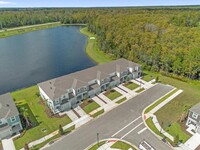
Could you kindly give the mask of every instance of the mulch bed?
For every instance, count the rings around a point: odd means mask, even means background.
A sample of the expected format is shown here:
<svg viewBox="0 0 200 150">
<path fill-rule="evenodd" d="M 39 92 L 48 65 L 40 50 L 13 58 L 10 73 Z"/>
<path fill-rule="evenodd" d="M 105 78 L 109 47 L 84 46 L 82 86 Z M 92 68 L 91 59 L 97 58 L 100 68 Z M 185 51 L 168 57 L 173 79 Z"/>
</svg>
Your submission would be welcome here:
<svg viewBox="0 0 200 150">
<path fill-rule="evenodd" d="M 126 86 L 124 87 L 129 86 L 127 85 L 134 83 L 130 81 L 128 82 L 123 84 L 123 86 Z"/>
<path fill-rule="evenodd" d="M 80 104 L 81 109 L 82 108 L 83 108 L 93 102 L 93 100 L 89 99 L 85 100 Z"/>
<path fill-rule="evenodd" d="M 111 93 L 115 92 L 115 90 L 113 88 L 112 90 L 109 90 L 103 94 L 106 96 L 107 96 Z"/>
<path fill-rule="evenodd" d="M 53 114 L 53 113 L 50 109 L 46 104 L 44 100 L 40 99 L 42 100 L 38 101 L 38 104 L 43 105 L 45 107 L 45 111 L 44 111 L 49 118 L 62 118 L 66 116 L 66 114 L 61 115 L 57 114 Z"/>
</svg>

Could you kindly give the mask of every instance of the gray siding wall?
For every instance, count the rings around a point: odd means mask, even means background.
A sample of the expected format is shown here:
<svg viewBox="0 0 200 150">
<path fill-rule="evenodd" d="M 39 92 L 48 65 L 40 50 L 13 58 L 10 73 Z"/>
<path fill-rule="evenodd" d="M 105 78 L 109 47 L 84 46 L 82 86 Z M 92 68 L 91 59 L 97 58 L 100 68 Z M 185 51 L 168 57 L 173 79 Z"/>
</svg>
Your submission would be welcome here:
<svg viewBox="0 0 200 150">
<path fill-rule="evenodd" d="M 194 112 L 190 111 L 189 114 L 189 116 L 188 117 L 198 122 L 200 122 L 200 115 L 198 115 L 197 119 L 196 119 L 192 116 Z"/>
</svg>

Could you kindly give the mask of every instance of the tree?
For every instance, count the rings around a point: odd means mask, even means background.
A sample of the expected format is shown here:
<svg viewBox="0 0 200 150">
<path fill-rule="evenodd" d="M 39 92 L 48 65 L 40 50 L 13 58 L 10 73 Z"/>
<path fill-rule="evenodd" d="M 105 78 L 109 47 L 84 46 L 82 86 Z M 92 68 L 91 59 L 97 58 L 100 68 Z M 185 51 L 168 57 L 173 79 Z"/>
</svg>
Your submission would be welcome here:
<svg viewBox="0 0 200 150">
<path fill-rule="evenodd" d="M 174 139 L 174 144 L 178 145 L 179 141 L 179 135 L 177 134 Z"/>
<path fill-rule="evenodd" d="M 159 80 L 159 76 L 156 76 L 156 82 L 160 81 Z"/>
<path fill-rule="evenodd" d="M 129 81 L 129 77 L 127 76 L 125 79 L 126 83 L 127 82 Z"/>
<path fill-rule="evenodd" d="M 61 125 L 59 125 L 59 133 L 61 136 L 64 135 L 64 131 Z"/>
<path fill-rule="evenodd" d="M 29 147 L 27 143 L 25 143 L 24 148 L 25 150 L 29 150 Z"/>
<path fill-rule="evenodd" d="M 28 117 L 28 109 L 27 109 L 24 107 L 22 107 L 21 110 L 22 114 L 24 117 L 26 121 L 26 128 L 28 128 L 32 125 L 31 124 Z"/>
</svg>

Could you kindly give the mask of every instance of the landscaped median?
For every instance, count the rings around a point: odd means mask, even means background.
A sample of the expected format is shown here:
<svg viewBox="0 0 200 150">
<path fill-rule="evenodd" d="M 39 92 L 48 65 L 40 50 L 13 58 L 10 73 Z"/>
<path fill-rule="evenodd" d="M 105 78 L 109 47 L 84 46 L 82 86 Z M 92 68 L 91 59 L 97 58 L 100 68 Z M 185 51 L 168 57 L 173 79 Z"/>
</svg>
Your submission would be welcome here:
<svg viewBox="0 0 200 150">
<path fill-rule="evenodd" d="M 136 150 L 136 146 L 135 146 L 132 144 L 126 141 L 117 139 L 108 139 L 106 140 L 102 140 L 99 142 L 95 143 L 90 147 L 86 149 L 91 150 L 97 150 L 98 148 L 105 149 L 116 149 L 123 150 L 127 150 L 131 149 L 132 150 Z"/>
<path fill-rule="evenodd" d="M 90 115 L 94 118 L 104 113 L 104 109 L 102 109 L 92 115 Z"/>
<path fill-rule="evenodd" d="M 17 150 L 18 150 L 24 147 L 25 143 L 29 143 L 33 141 L 37 140 L 59 129 L 59 125 L 64 126 L 72 122 L 68 116 L 67 115 L 61 116 L 57 115 L 55 116 L 51 116 L 51 114 L 48 108 L 44 102 L 45 101 L 41 101 L 41 97 L 40 99 L 38 92 L 39 94 L 38 88 L 37 86 L 34 86 L 24 89 L 11 93 L 11 94 L 14 99 L 19 110 L 21 114 L 23 114 L 22 110 L 26 110 L 28 114 L 27 115 L 31 124 L 31 126 L 26 131 L 26 129 L 22 132 L 21 136 L 13 140 L 16 147 Z"/>
</svg>

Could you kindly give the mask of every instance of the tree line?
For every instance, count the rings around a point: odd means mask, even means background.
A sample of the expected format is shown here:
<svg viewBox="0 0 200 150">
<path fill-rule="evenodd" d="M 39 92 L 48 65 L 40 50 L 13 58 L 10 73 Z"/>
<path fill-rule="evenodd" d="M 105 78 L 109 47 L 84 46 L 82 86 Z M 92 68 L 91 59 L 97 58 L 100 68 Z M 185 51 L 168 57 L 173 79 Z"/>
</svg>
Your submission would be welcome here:
<svg viewBox="0 0 200 150">
<path fill-rule="evenodd" d="M 138 9 L 130 8 L 61 8 L 47 9 L 30 9 L 0 10 L 0 28 L 7 28 L 28 25 L 59 21 L 62 23 L 86 23 L 89 31 L 95 33 L 97 37 L 99 49 L 111 55 L 115 58 L 119 58 L 123 57 L 135 62 L 142 63 L 145 69 L 153 71 L 162 71 L 193 79 L 200 79 L 200 13 L 199 9 L 184 9 L 178 8 L 174 9 L 160 8 L 153 9 L 145 8 L 136 8 Z"/>
</svg>

